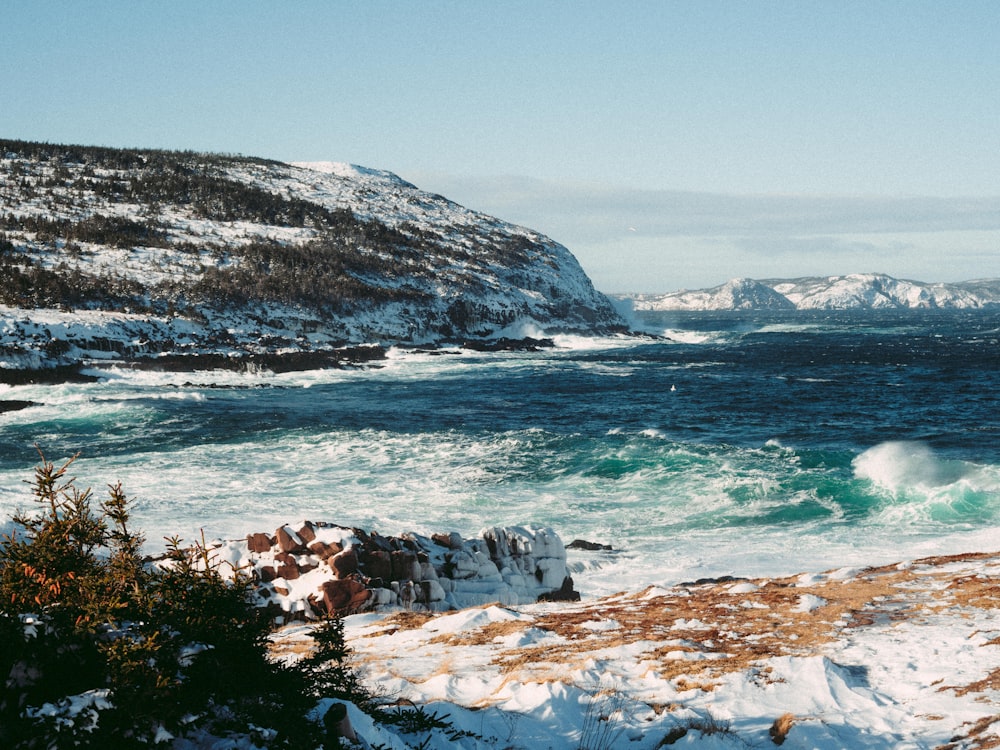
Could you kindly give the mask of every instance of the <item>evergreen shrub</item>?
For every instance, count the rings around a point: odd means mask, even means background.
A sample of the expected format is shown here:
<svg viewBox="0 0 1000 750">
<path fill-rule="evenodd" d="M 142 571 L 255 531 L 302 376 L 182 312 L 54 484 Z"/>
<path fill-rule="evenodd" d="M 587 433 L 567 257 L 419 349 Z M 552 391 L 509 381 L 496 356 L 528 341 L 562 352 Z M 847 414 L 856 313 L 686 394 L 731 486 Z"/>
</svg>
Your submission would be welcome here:
<svg viewBox="0 0 1000 750">
<path fill-rule="evenodd" d="M 320 723 L 306 718 L 322 695 L 364 703 L 368 697 L 347 665 L 342 623 L 332 620 L 316 628 L 317 647 L 312 655 L 293 665 L 269 659 L 268 640 L 272 625 L 267 613 L 251 603 L 251 578 L 242 570 L 222 570 L 203 540 L 185 550 L 177 539 L 169 540 L 166 560 L 154 566 L 140 556 L 144 537 L 130 526 L 130 504 L 120 484 L 109 485 L 107 498 L 97 503 L 90 490 L 79 490 L 67 472 L 74 458 L 57 467 L 43 456 L 33 480 L 34 511 L 15 514 L 14 529 L 0 540 L 0 748 L 147 748 L 159 742 L 190 739 L 196 746 L 249 734 L 257 747 L 330 748 L 340 741 L 325 739 Z"/>
</svg>

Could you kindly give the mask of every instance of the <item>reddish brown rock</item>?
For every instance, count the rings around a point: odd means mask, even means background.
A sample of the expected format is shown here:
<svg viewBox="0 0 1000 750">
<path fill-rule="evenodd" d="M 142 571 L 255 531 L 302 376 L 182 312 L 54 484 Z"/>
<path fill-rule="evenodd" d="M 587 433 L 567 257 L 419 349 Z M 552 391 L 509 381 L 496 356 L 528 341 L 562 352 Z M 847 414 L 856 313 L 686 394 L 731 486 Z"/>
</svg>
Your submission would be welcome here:
<svg viewBox="0 0 1000 750">
<path fill-rule="evenodd" d="M 436 533 L 432 534 L 431 538 L 434 543 L 449 549 L 460 549 L 462 546 L 462 537 L 455 532 L 451 532 L 450 534 L 440 533 Z"/>
<path fill-rule="evenodd" d="M 359 563 L 357 554 L 353 548 L 349 548 L 340 552 L 328 560 L 328 562 L 338 578 L 342 579 L 350 576 L 357 572 L 359 567 Z"/>
<path fill-rule="evenodd" d="M 315 528 L 311 521 L 306 521 L 302 527 L 297 532 L 299 537 L 304 545 L 308 545 L 316 539 Z"/>
<path fill-rule="evenodd" d="M 261 581 L 266 582 L 273 581 L 277 576 L 275 567 L 270 565 L 266 565 L 259 568 L 258 571 Z"/>
<path fill-rule="evenodd" d="M 323 560 L 327 560 L 332 557 L 342 552 L 343 548 L 339 545 L 335 543 L 331 544 L 319 541 L 311 541 L 308 546 L 309 550 Z"/>
<path fill-rule="evenodd" d="M 247 545 L 250 552 L 259 554 L 269 552 L 274 542 L 273 538 L 266 534 L 262 533 L 255 533 L 247 535 Z"/>
<path fill-rule="evenodd" d="M 319 601 L 314 600 L 314 605 L 324 609 L 329 614 L 344 615 L 359 611 L 363 608 L 369 597 L 369 592 L 365 585 L 354 579 L 328 581 L 321 585 Z"/>
<path fill-rule="evenodd" d="M 360 561 L 364 574 L 371 578 L 379 578 L 386 582 L 392 580 L 392 567 L 390 553 L 383 551 L 371 551 L 364 554 Z"/>
<path fill-rule="evenodd" d="M 391 568 L 391 580 L 400 581 L 412 578 L 413 569 L 417 561 L 417 556 L 413 552 L 403 551 L 393 551 L 390 556 Z"/>
<path fill-rule="evenodd" d="M 289 580 L 293 580 L 298 578 L 301 573 L 294 557 L 287 553 L 280 553 L 275 556 L 275 561 L 278 563 L 276 571 L 278 577 Z"/>
<path fill-rule="evenodd" d="M 307 552 L 305 545 L 302 542 L 289 527 L 283 526 L 276 531 L 276 542 L 281 551 L 289 553 L 300 554 Z"/>
</svg>

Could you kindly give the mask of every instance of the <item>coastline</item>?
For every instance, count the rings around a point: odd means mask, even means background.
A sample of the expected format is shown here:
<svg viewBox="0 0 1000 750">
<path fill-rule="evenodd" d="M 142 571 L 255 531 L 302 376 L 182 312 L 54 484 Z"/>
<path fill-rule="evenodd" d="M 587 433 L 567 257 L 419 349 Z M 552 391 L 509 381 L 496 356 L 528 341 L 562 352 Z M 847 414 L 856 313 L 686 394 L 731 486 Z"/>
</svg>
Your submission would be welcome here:
<svg viewBox="0 0 1000 750">
<path fill-rule="evenodd" d="M 494 738 L 494 743 L 449 745 L 440 738 L 429 739 L 426 747 L 521 747 L 739 748 L 776 746 L 838 750 L 845 748 L 988 748 L 1000 744 L 1000 634 L 994 612 L 1000 601 L 1000 552 L 933 557 L 873 568 L 835 570 L 774 579 L 745 579 L 648 589 L 584 602 L 507 607 L 488 605 L 445 614 L 409 612 L 352 615 L 346 619 L 348 642 L 364 678 L 397 698 L 448 718 L 454 727 Z M 293 652 L 305 626 L 291 626 L 275 638 L 277 653 Z M 354 710 L 351 720 L 369 742 L 387 742 Z"/>
<path fill-rule="evenodd" d="M 341 608 L 352 664 L 370 689 L 423 715 L 437 716 L 448 729 L 419 735 L 424 748 L 635 748 L 692 747 L 722 750 L 779 745 L 801 749 L 886 748 L 986 749 L 1000 744 L 1000 630 L 995 615 L 1000 599 L 1000 551 L 941 555 L 870 567 L 851 567 L 765 579 L 732 575 L 589 598 L 510 595 L 509 575 L 527 576 L 546 559 L 564 565 L 566 548 L 600 552 L 603 546 L 578 540 L 566 545 L 550 530 L 490 529 L 479 542 L 445 534 L 397 539 L 338 526 L 306 523 L 215 548 L 224 562 L 260 573 L 271 606 L 295 587 L 280 578 L 309 557 L 329 552 L 328 567 L 370 584 L 377 568 L 397 597 L 368 592 Z M 297 659 L 314 624 L 294 614 L 303 608 L 287 601 L 285 624 L 272 637 L 275 656 Z M 353 730 L 372 746 L 405 747 L 415 739 L 375 723 L 353 705 L 348 707 Z M 452 552 L 470 550 L 464 600 L 398 596 L 401 592 L 437 589 L 457 568 Z M 343 569 L 344 552 L 330 549 L 332 532 L 341 545 L 361 544 Z M 423 582 L 405 580 L 423 562 Z"/>
<path fill-rule="evenodd" d="M 389 346 L 381 343 L 368 343 L 316 349 L 290 349 L 282 351 L 210 350 L 191 352 L 167 351 L 155 354 L 98 358 L 86 357 L 71 359 L 63 356 L 32 366 L 0 367 L 0 384 L 13 387 L 27 385 L 57 385 L 69 383 L 92 383 L 101 379 L 100 372 L 114 367 L 140 371 L 155 371 L 181 373 L 210 371 L 283 373 L 355 367 L 379 367 L 378 363 L 386 359 Z M 517 352 L 531 352 L 555 347 L 554 339 L 525 336 L 515 338 L 502 336 L 494 338 L 470 338 L 419 344 L 393 344 L 401 348 L 431 354 L 443 354 L 453 348 L 482 353 Z M 18 410 L 35 404 L 29 401 L 13 399 L 0 399 L 0 412 Z"/>
</svg>

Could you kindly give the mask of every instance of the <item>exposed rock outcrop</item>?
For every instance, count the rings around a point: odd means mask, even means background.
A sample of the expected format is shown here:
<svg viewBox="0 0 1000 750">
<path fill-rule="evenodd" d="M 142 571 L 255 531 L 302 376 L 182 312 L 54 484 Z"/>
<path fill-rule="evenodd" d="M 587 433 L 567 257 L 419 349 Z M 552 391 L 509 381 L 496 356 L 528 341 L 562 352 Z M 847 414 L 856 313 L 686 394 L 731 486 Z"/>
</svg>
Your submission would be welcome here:
<svg viewBox="0 0 1000 750">
<path fill-rule="evenodd" d="M 484 530 L 479 538 L 466 540 L 456 533 L 425 536 L 410 533 L 394 537 L 326 523 L 305 522 L 281 526 L 272 534 L 254 533 L 241 540 L 218 543 L 211 551 L 217 563 L 250 572 L 255 579 L 258 604 L 274 607 L 279 616 L 294 619 L 313 619 L 326 613 L 343 614 L 373 610 L 388 611 L 401 609 L 443 611 L 496 602 L 506 606 L 542 601 L 579 600 L 566 566 L 565 546 L 552 529 L 536 527 L 493 527 Z"/>
</svg>

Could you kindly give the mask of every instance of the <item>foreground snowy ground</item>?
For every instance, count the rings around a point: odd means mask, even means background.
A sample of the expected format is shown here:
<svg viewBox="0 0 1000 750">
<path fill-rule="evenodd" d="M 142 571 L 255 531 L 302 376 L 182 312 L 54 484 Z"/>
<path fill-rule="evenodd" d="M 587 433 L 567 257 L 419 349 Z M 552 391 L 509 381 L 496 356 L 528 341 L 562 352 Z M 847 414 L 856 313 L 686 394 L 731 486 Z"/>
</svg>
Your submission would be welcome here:
<svg viewBox="0 0 1000 750">
<path fill-rule="evenodd" d="M 352 705 L 348 714 L 363 746 L 443 748 L 709 748 L 894 748 L 1000 748 L 1000 564 L 1000 552 L 924 559 L 880 568 L 839 570 L 782 579 L 730 580 L 658 588 L 573 604 L 542 604 L 510 609 L 494 605 L 443 614 L 404 612 L 388 615 L 362 614 L 347 618 L 346 631 L 356 664 L 369 686 L 406 709 L 451 723 L 449 729 L 416 729 L 406 734 L 375 725 Z M 303 644 L 306 626 L 292 626 L 278 635 L 277 650 L 292 655 Z"/>
</svg>

